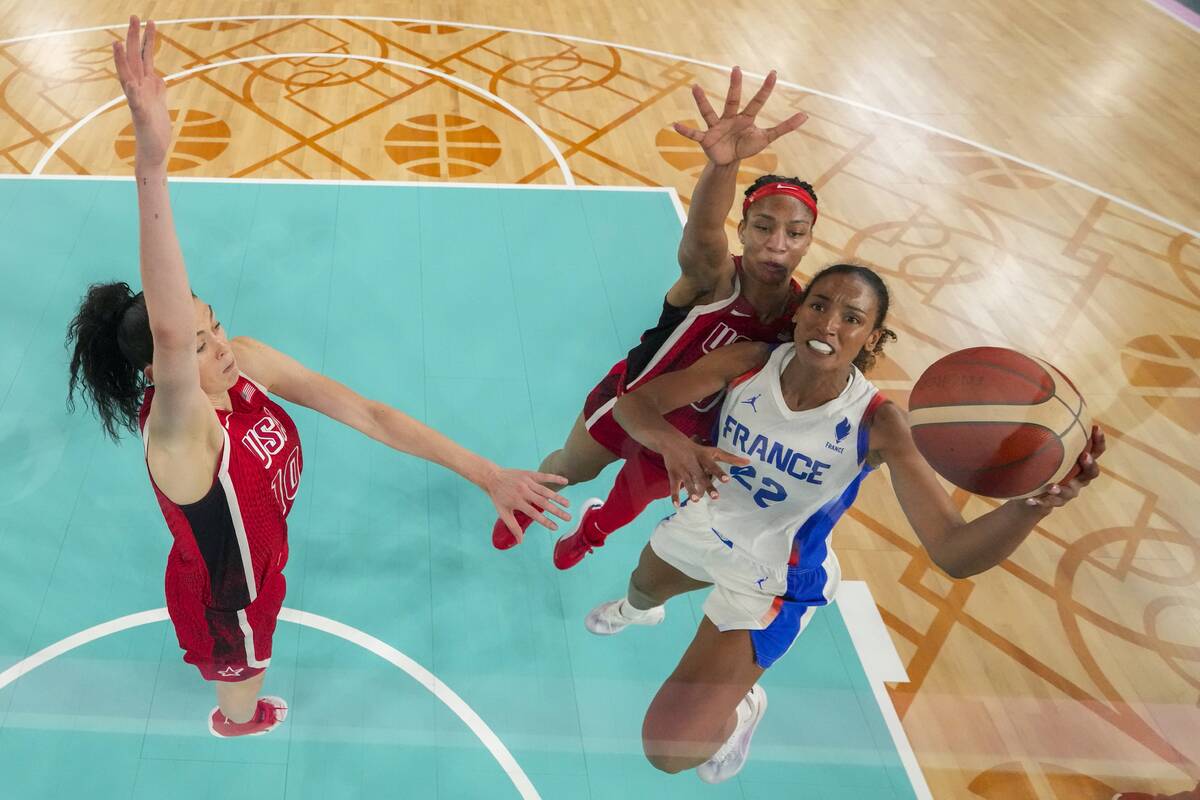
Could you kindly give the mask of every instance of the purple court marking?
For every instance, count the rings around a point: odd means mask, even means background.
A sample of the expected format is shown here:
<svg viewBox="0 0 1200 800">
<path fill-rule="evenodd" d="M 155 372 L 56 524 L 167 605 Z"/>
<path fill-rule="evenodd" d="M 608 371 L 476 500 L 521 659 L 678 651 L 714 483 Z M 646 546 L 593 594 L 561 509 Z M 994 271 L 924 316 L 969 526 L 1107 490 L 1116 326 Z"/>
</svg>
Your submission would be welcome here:
<svg viewBox="0 0 1200 800">
<path fill-rule="evenodd" d="M 1145 0 L 1149 3 L 1182 22 L 1194 30 L 1200 32 L 1200 14 L 1177 0 Z"/>
</svg>

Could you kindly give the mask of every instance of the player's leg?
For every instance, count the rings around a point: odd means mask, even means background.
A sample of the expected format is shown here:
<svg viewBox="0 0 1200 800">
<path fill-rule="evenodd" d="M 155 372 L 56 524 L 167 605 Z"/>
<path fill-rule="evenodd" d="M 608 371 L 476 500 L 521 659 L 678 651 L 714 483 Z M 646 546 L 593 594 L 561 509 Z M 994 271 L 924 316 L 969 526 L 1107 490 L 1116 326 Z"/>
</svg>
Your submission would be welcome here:
<svg viewBox="0 0 1200 800">
<path fill-rule="evenodd" d="M 637 566 L 631 575 L 626 596 L 600 604 L 591 611 L 585 620 L 585 625 L 590 632 L 600 635 L 611 635 L 619 632 L 630 625 L 653 625 L 662 622 L 665 617 L 664 603 L 670 598 L 681 594 L 710 586 L 709 582 L 688 575 L 665 561 L 647 544 L 643 549 Z"/>
<path fill-rule="evenodd" d="M 254 715 L 265 676 L 265 670 L 243 682 L 216 681 L 217 708 L 226 718 L 235 723 L 246 723 Z"/>
<path fill-rule="evenodd" d="M 584 482 L 593 479 L 609 464 L 618 459 L 617 455 L 594 439 L 586 427 L 584 415 L 582 412 L 575 422 L 563 446 L 546 457 L 539 467 L 539 471 L 560 475 L 568 479 L 569 484 Z M 517 544 L 517 539 L 501 520 L 497 520 L 493 527 L 492 538 L 494 546 L 498 549 L 507 549 Z M 522 531 L 527 530 L 533 521 L 522 512 L 515 512 L 516 521 Z"/>
<path fill-rule="evenodd" d="M 566 478 L 570 484 L 580 483 L 592 480 L 609 464 L 617 460 L 618 456 L 593 438 L 586 428 L 584 416 L 582 411 L 574 423 L 563 447 L 549 454 L 541 463 L 538 471 L 561 475 Z"/>
<path fill-rule="evenodd" d="M 741 761 L 736 765 L 739 769 L 748 751 L 749 739 L 765 708 L 765 694 L 756 684 L 764 671 L 756 662 L 749 632 L 745 630 L 720 631 L 706 616 L 700 624 L 695 637 L 678 664 L 650 704 L 644 720 L 642 733 L 645 756 L 656 769 L 671 773 L 727 761 L 740 749 Z M 716 770 L 716 780 L 725 780 L 737 772 Z M 700 777 L 714 783 L 714 771 L 710 769 Z"/>
<path fill-rule="evenodd" d="M 605 501 L 589 500 L 578 510 L 575 525 L 556 542 L 553 559 L 556 566 L 564 570 L 574 566 L 596 547 L 602 546 L 609 535 L 632 521 L 652 502 L 670 495 L 668 476 L 658 457 L 634 443 Z"/>
</svg>

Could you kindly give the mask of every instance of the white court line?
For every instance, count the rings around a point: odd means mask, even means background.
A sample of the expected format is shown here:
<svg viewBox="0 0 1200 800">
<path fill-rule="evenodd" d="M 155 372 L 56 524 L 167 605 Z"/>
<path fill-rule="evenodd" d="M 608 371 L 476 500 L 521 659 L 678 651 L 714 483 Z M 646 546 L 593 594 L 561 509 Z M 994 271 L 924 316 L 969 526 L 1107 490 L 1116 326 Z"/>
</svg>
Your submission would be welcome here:
<svg viewBox="0 0 1200 800">
<path fill-rule="evenodd" d="M 295 14 L 291 15 L 267 15 L 204 17 L 156 21 L 159 26 L 202 22 L 276 20 L 338 20 L 415 23 L 533 35 L 614 48 L 703 66 L 726 72 L 730 67 L 711 62 L 656 50 L 566 34 L 464 22 L 394 17 L 355 15 Z M 951 139 L 1050 176 L 1058 180 L 1104 198 L 1117 205 L 1127 208 L 1200 240 L 1200 232 L 1129 201 L 1046 167 L 984 144 L 889 111 L 838 95 L 798 84 L 779 78 L 777 84 L 819 96 Z M 0 46 L 79 33 L 126 29 L 127 23 L 47 32 L 0 40 Z M 751 72 L 743 72 L 745 76 L 761 79 L 766 76 Z M 321 54 L 326 59 L 332 54 Z"/>
<path fill-rule="evenodd" d="M 622 186 L 579 184 L 537 184 L 431 181 L 407 181 L 360 179 L 253 178 L 184 176 L 169 175 L 170 183 L 276 184 L 295 185 L 414 187 L 437 189 L 444 188 L 459 189 L 463 188 L 480 189 L 520 189 L 566 191 L 629 192 L 673 194 L 677 212 L 683 212 L 674 187 L 652 186 Z M 133 175 L 96 175 L 0 173 L 0 180 L 55 181 L 108 181 L 129 182 L 134 180 Z"/>
<path fill-rule="evenodd" d="M 373 653 L 406 673 L 428 690 L 460 718 L 476 735 L 507 774 L 523 800 L 540 800 L 540 796 L 528 777 L 502 742 L 465 701 L 439 679 L 420 664 L 381 640 L 343 623 L 318 615 L 289 608 L 282 608 L 278 619 L 335 636 Z M 158 608 L 123 616 L 81 631 L 52 644 L 18 662 L 0 674 L 0 689 L 64 653 L 103 637 L 144 625 L 168 620 L 167 608 Z"/>
<path fill-rule="evenodd" d="M 1169 8 L 1155 0 L 1142 0 L 1146 3 L 1150 5 L 1159 11 L 1191 29 L 1193 31 L 1200 32 L 1200 28 L 1187 14 L 1195 15 L 1195 13 L 1181 3 L 1170 0 L 1168 2 L 1171 7 Z"/>
<path fill-rule="evenodd" d="M 164 80 L 168 83 L 192 75 L 223 67 L 254 62 L 294 58 L 309 58 L 343 60 L 354 60 L 386 64 L 442 78 L 470 92 L 490 99 L 503 107 L 523 122 L 542 140 L 557 164 L 563 176 L 564 183 L 569 186 L 575 185 L 574 177 L 561 153 L 543 129 L 513 104 L 494 94 L 460 78 L 422 66 L 397 60 L 367 55 L 296 52 L 289 52 L 252 56 L 207 64 L 166 76 Z M 39 176 L 52 157 L 66 142 L 70 137 L 100 114 L 125 101 L 125 96 L 116 97 L 90 112 L 73 125 L 57 139 L 37 163 L 31 174 Z"/>
<path fill-rule="evenodd" d="M 882 619 L 867 583 L 862 581 L 843 581 L 837 590 L 835 601 L 842 615 L 876 701 L 892 739 L 894 746 L 918 800 L 932 800 L 932 795 L 908 737 L 883 682 L 905 682 L 909 680 L 906 670 Z"/>
</svg>

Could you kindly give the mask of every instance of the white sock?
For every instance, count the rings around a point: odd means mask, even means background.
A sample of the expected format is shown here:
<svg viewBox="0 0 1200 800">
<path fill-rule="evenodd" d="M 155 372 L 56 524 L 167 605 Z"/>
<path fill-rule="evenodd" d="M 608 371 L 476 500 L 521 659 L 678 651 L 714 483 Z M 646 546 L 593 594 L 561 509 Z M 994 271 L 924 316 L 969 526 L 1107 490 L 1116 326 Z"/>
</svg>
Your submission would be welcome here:
<svg viewBox="0 0 1200 800">
<path fill-rule="evenodd" d="M 618 605 L 618 613 L 624 618 L 633 622 L 643 621 L 653 615 L 654 609 L 643 610 L 635 608 L 629 603 L 627 598 L 623 598 Z"/>
</svg>

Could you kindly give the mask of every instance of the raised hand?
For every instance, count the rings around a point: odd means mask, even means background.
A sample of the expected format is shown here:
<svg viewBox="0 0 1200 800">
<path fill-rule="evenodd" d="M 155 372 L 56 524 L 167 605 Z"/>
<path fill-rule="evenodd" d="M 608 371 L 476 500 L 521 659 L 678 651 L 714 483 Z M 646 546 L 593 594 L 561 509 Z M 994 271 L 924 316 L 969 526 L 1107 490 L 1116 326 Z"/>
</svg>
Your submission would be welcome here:
<svg viewBox="0 0 1200 800">
<path fill-rule="evenodd" d="M 1024 501 L 1027 505 L 1034 506 L 1047 510 L 1063 506 L 1078 495 L 1080 491 L 1099 475 L 1099 467 L 1096 461 L 1106 448 L 1105 436 L 1098 426 L 1093 426 L 1090 449 L 1079 457 L 1080 472 L 1072 479 L 1064 483 L 1051 486 L 1045 493 Z"/>
<path fill-rule="evenodd" d="M 802 112 L 793 115 L 778 125 L 766 129 L 756 126 L 755 120 L 771 93 L 776 82 L 776 71 L 771 71 L 758 91 L 744 109 L 740 110 L 742 72 L 736 65 L 731 72 L 729 85 L 722 114 L 718 116 L 710 104 L 704 91 L 699 85 L 693 85 L 692 92 L 699 112 L 707 127 L 707 131 L 699 131 L 678 123 L 672 125 L 678 133 L 700 144 L 710 161 L 717 166 L 724 166 L 757 154 L 782 135 L 798 128 L 808 117 Z"/>
<path fill-rule="evenodd" d="M 131 15 L 124 45 L 118 41 L 113 43 L 114 64 L 132 115 L 137 145 L 136 157 L 139 166 L 160 166 L 165 163 L 170 145 L 172 127 L 166 104 L 166 85 L 154 69 L 154 51 L 156 28 L 154 21 L 148 22 L 143 35 L 138 17 Z"/>
<path fill-rule="evenodd" d="M 514 512 L 518 510 L 549 530 L 557 530 L 557 525 L 541 512 L 546 511 L 565 521 L 570 521 L 572 516 L 562 509 L 569 506 L 569 500 L 544 485 L 548 483 L 566 485 L 567 479 L 558 475 L 521 470 L 498 468 L 484 488 L 498 512 L 499 517 L 514 536 L 519 544 L 524 535 L 514 516 Z"/>
<path fill-rule="evenodd" d="M 686 440 L 662 455 L 668 476 L 673 505 L 679 506 L 678 494 L 681 486 L 692 503 L 706 493 L 714 500 L 720 496 L 714 482 L 727 482 L 729 477 L 720 466 L 720 462 L 737 465 L 749 464 L 749 460 L 716 447 L 705 446 Z"/>
</svg>

